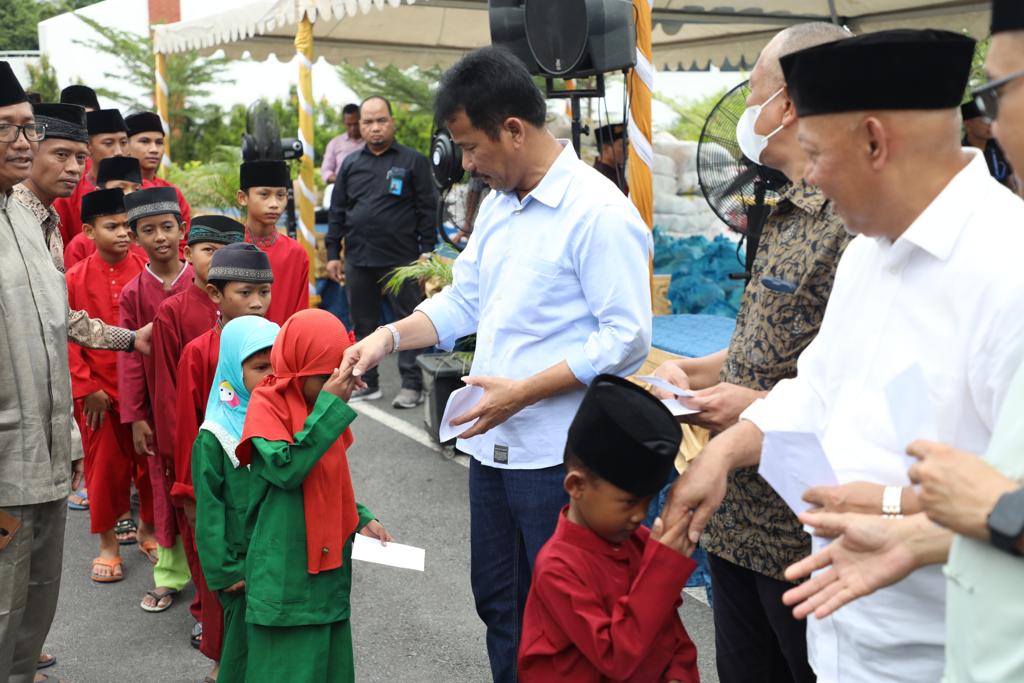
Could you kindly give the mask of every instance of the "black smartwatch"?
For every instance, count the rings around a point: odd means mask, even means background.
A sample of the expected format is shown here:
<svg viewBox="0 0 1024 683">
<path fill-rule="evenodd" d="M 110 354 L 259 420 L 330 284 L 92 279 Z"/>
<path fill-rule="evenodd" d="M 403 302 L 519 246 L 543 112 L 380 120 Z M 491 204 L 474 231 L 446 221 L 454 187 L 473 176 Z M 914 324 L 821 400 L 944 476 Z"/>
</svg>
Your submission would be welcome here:
<svg viewBox="0 0 1024 683">
<path fill-rule="evenodd" d="M 1021 538 L 1024 533 L 1024 487 L 1015 491 L 1007 493 L 1000 497 L 987 519 L 987 526 L 990 532 L 990 541 L 993 546 L 1008 553 L 1016 555 L 1021 554 L 1018 548 Z"/>
</svg>

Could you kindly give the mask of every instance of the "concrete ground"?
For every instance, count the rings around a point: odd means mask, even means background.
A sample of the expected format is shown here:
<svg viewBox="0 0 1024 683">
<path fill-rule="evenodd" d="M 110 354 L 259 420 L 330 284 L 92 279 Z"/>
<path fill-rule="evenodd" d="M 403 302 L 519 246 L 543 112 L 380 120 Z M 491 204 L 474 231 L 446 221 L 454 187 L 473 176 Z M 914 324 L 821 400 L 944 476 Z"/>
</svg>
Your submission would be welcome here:
<svg viewBox="0 0 1024 683">
<path fill-rule="evenodd" d="M 478 683 L 490 680 L 482 625 L 475 614 L 469 583 L 469 534 L 467 472 L 464 459 L 450 459 L 428 445 L 421 409 L 402 411 L 391 409 L 390 400 L 397 391 L 397 370 L 394 359 L 387 359 L 381 376 L 385 399 L 370 403 L 353 426 L 357 443 L 348 451 L 357 498 L 375 512 L 398 541 L 426 548 L 426 571 L 421 573 L 356 562 L 352 601 L 357 681 L 371 683 Z M 88 513 L 69 511 L 60 602 L 45 650 L 58 657 L 58 665 L 45 672 L 73 683 L 199 683 L 210 669 L 209 662 L 188 644 L 192 621 L 187 606 L 193 592 L 190 585 L 168 611 L 149 615 L 138 604 L 152 580 L 151 566 L 135 546 L 124 547 L 126 579 L 117 584 L 97 585 L 89 580 L 89 563 L 96 554 L 95 539 L 89 535 Z M 702 681 L 718 683 L 714 667 L 714 635 L 710 609 L 697 600 L 687 597 L 681 611 L 685 625 L 698 649 Z"/>
</svg>

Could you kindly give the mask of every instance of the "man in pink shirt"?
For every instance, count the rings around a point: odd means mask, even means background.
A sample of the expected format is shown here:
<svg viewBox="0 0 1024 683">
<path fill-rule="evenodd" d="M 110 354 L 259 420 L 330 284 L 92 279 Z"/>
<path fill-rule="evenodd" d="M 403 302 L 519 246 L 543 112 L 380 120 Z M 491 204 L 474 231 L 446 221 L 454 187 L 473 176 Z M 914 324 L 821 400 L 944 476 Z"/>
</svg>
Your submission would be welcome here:
<svg viewBox="0 0 1024 683">
<path fill-rule="evenodd" d="M 365 143 L 361 136 L 359 125 L 359 106 L 355 104 L 347 104 L 343 109 L 343 121 L 347 132 L 338 136 L 329 141 L 324 153 L 321 169 L 322 176 L 327 184 L 335 183 L 336 175 L 345 157 L 353 152 L 361 150 Z"/>
</svg>

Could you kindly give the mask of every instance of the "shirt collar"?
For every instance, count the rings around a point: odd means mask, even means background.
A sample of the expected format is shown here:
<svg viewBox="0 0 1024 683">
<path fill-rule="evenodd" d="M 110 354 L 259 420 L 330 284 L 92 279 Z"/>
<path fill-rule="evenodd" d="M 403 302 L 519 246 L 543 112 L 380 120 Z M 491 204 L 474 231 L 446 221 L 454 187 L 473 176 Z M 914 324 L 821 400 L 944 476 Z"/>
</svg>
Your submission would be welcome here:
<svg viewBox="0 0 1024 683">
<path fill-rule="evenodd" d="M 893 244 L 894 248 L 902 243 L 915 246 L 944 261 L 950 257 L 962 230 L 978 203 L 967 198 L 976 199 L 990 179 L 987 165 L 981 152 L 973 148 L 964 148 L 965 152 L 971 156 L 971 160 L 947 185 Z"/>
<path fill-rule="evenodd" d="M 813 215 L 819 214 L 826 204 L 827 200 L 822 192 L 815 186 L 808 184 L 805 180 L 801 180 L 790 184 L 781 195 L 780 199 L 789 202 L 806 213 Z"/>
<path fill-rule="evenodd" d="M 568 504 L 561 509 L 553 538 L 589 552 L 617 559 L 628 560 L 628 554 L 624 552 L 623 546 L 613 544 L 600 537 L 590 529 L 570 521 L 567 516 Z"/>
<path fill-rule="evenodd" d="M 23 184 L 17 184 L 13 190 L 12 197 L 16 198 L 22 205 L 29 209 L 44 228 L 48 229 L 52 226 L 55 226 L 59 220 L 59 216 L 52 206 L 48 207 L 44 206 L 35 194 Z"/>
<path fill-rule="evenodd" d="M 524 205 L 532 198 L 551 208 L 558 207 L 568 188 L 574 176 L 579 160 L 571 144 L 565 139 L 557 140 L 563 147 L 562 151 L 548 169 L 538 185 L 525 196 L 520 204 Z M 514 191 L 508 193 L 515 200 L 516 196 Z"/>
<path fill-rule="evenodd" d="M 383 152 L 379 154 L 375 154 L 369 147 L 370 146 L 364 144 L 360 151 L 361 154 L 366 154 L 372 157 L 378 157 L 397 152 L 398 143 L 394 140 L 391 145 Z"/>
</svg>

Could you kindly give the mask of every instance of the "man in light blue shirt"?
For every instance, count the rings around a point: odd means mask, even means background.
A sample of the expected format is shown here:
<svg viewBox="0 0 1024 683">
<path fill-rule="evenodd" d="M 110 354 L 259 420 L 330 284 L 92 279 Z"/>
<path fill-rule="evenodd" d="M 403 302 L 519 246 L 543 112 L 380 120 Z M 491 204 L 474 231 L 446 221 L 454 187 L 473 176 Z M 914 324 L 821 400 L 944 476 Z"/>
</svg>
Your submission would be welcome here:
<svg viewBox="0 0 1024 683">
<path fill-rule="evenodd" d="M 494 681 L 514 682 L 520 624 L 535 555 L 553 531 L 565 501 L 562 464 L 567 430 L 588 384 L 598 373 L 628 374 L 638 369 L 650 349 L 651 327 L 649 264 L 652 248 L 650 233 L 633 206 L 609 180 L 579 160 L 571 147 L 545 130 L 546 105 L 524 65 L 502 48 L 487 47 L 469 54 L 445 73 L 436 96 L 434 112 L 463 150 L 463 167 L 481 177 L 494 191 L 482 203 L 471 240 L 454 264 L 454 284 L 420 305 L 411 316 L 378 330 L 348 350 L 341 370 L 359 376 L 395 350 L 437 346 L 450 349 L 457 338 L 476 332 L 477 340 L 471 376 L 465 380 L 484 389 L 482 401 L 451 424 L 478 421 L 460 436 L 457 447 L 470 454 L 471 578 L 477 610 L 487 627 L 488 649 Z"/>
</svg>

